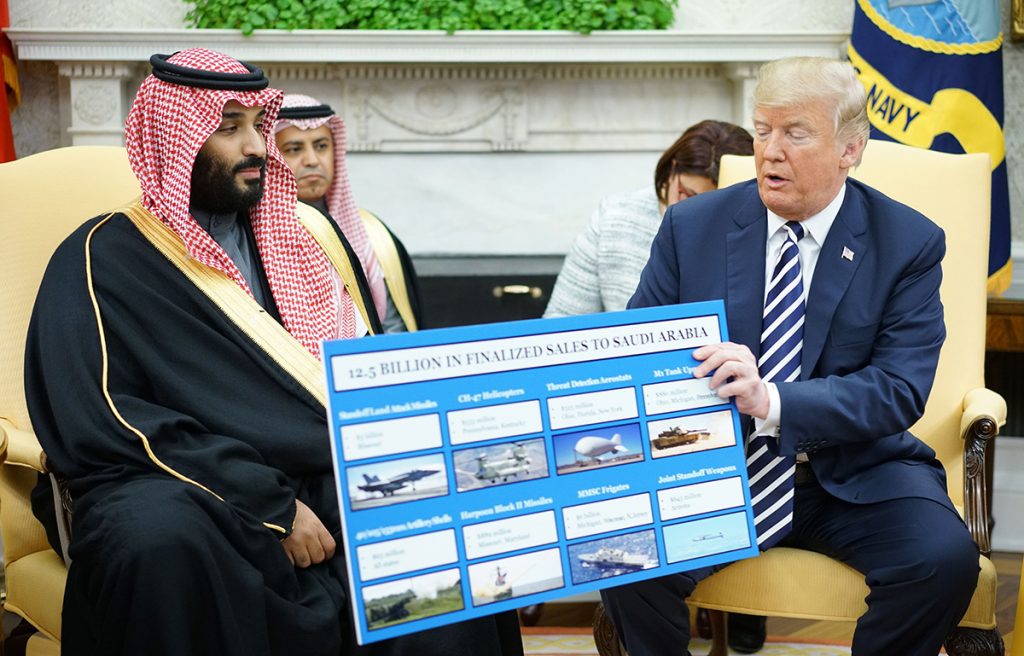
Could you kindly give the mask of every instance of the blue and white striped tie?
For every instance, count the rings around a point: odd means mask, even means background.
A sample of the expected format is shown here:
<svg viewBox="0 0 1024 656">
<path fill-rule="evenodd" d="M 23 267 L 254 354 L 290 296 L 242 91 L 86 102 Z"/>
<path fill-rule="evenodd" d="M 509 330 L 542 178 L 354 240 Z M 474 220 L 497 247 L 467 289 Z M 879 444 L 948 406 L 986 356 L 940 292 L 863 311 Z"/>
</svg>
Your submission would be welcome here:
<svg viewBox="0 0 1024 656">
<path fill-rule="evenodd" d="M 788 382 L 799 379 L 801 369 L 801 355 L 805 310 L 798 242 L 804 235 L 803 227 L 797 222 L 790 221 L 784 226 L 785 240 L 768 286 L 763 316 L 760 356 L 758 362 L 760 377 L 765 381 Z M 777 439 L 767 436 L 755 436 L 748 445 L 747 467 L 758 545 L 761 550 L 771 547 L 788 533 L 792 525 L 795 460 L 794 456 L 778 456 Z"/>
</svg>

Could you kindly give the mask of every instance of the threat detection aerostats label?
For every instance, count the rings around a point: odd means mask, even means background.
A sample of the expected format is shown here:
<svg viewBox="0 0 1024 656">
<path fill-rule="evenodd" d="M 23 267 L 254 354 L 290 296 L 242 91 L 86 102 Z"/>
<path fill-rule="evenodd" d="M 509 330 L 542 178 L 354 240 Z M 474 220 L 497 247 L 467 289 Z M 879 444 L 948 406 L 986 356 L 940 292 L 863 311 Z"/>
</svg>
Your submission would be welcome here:
<svg viewBox="0 0 1024 656">
<path fill-rule="evenodd" d="M 716 301 L 602 314 L 445 329 L 329 342 L 324 345 L 331 433 L 355 627 L 361 645 L 561 597 L 757 555 L 738 411 L 692 375 L 696 347 L 728 340 L 723 303 Z"/>
</svg>

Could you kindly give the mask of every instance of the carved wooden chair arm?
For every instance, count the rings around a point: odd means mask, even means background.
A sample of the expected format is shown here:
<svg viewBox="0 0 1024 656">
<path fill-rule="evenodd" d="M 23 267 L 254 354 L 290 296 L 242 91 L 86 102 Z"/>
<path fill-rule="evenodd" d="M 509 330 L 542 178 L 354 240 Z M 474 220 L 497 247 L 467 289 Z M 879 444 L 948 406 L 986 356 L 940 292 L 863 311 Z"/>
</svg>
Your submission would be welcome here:
<svg viewBox="0 0 1024 656">
<path fill-rule="evenodd" d="M 990 512 L 988 505 L 986 470 L 986 449 L 990 440 L 995 438 L 1006 419 L 1006 402 L 1000 395 L 988 389 L 978 387 L 964 396 L 961 435 L 964 441 L 964 519 L 982 554 L 989 557 L 991 549 L 989 530 Z"/>
</svg>

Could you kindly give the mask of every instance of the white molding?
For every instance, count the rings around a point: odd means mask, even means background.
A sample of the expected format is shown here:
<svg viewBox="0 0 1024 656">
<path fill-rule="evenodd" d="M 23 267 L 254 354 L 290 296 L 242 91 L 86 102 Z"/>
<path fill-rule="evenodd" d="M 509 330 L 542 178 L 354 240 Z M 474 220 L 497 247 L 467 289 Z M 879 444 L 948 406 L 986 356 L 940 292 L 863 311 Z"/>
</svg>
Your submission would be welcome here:
<svg viewBox="0 0 1024 656">
<path fill-rule="evenodd" d="M 1024 298 L 1024 241 L 1013 241 L 1011 244 L 1011 253 L 1012 271 L 1011 286 L 1004 296 L 1011 298 Z"/>
<path fill-rule="evenodd" d="M 234 30 L 157 29 L 125 30 L 100 30 L 9 28 L 5 31 L 15 45 L 21 60 L 145 62 L 155 52 L 169 53 L 188 48 L 213 45 L 237 58 L 259 62 L 294 63 L 627 63 L 676 62 L 764 62 L 792 55 L 838 56 L 849 32 L 825 31 L 782 33 L 736 33 L 660 31 L 624 31 L 596 32 L 589 35 L 557 31 L 464 31 L 450 35 L 440 31 L 258 30 L 249 38 Z"/>
<path fill-rule="evenodd" d="M 91 62 L 78 61 L 58 64 L 58 71 L 61 76 L 77 78 L 125 78 L 136 73 L 136 67 L 128 64 L 105 62 Z"/>
<path fill-rule="evenodd" d="M 1020 509 L 1024 507 L 1024 437 L 999 436 L 995 441 L 995 455 L 993 477 L 994 481 L 992 514 L 996 522 L 992 535 L 992 549 L 999 551 L 1024 552 L 1024 523 Z"/>
</svg>

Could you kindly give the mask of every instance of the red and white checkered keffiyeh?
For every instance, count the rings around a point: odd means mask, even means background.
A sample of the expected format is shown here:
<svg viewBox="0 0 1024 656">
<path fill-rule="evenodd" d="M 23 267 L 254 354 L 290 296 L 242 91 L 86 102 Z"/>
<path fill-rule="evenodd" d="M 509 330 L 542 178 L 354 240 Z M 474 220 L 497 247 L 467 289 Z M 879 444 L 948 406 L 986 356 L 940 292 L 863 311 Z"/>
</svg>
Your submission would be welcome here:
<svg viewBox="0 0 1024 656">
<path fill-rule="evenodd" d="M 151 75 L 143 81 L 125 123 L 126 144 L 131 166 L 142 187 L 142 204 L 181 237 L 189 255 L 197 261 L 222 272 L 252 296 L 252 291 L 229 256 L 189 213 L 191 175 L 197 153 L 221 124 L 223 107 L 232 99 L 246 107 L 263 106 L 266 111 L 263 133 L 268 152 L 263 197 L 250 212 L 254 235 L 271 290 L 285 328 L 318 359 L 322 340 L 356 336 L 354 307 L 324 252 L 295 217 L 296 183 L 273 140 L 272 126 L 282 103 L 282 91 L 270 88 L 259 91 L 225 91 L 184 86 L 162 81 Z M 175 54 L 168 61 L 174 64 L 200 70 L 242 74 L 249 72 L 239 61 L 215 51 L 192 48 Z"/>
<path fill-rule="evenodd" d="M 288 127 L 295 127 L 301 130 L 313 130 L 327 123 L 333 135 L 334 169 L 333 181 L 325 196 L 328 211 L 337 223 L 359 258 L 367 278 L 378 316 L 383 319 L 386 313 L 386 286 L 379 262 L 373 250 L 353 197 L 345 159 L 346 132 L 343 120 L 337 114 L 327 117 L 303 119 L 277 119 L 274 130 L 275 134 Z M 320 106 L 321 102 L 309 96 L 298 94 L 285 94 L 282 108 Z"/>
</svg>

